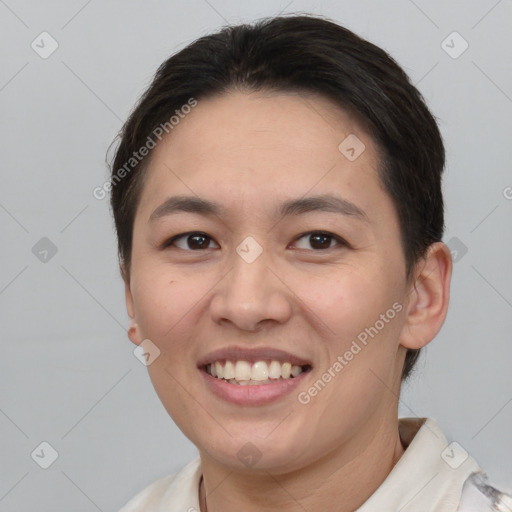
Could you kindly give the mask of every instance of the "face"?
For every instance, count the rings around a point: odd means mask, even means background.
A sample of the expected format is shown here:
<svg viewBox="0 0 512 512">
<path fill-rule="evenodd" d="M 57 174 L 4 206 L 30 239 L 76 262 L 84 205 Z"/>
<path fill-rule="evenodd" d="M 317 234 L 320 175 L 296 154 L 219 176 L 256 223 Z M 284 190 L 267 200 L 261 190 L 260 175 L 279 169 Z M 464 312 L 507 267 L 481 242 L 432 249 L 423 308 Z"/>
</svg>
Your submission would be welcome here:
<svg viewBox="0 0 512 512">
<path fill-rule="evenodd" d="M 173 420 L 204 456 L 230 468 L 245 469 L 247 452 L 259 459 L 258 466 L 278 473 L 300 468 L 336 451 L 365 445 L 381 425 L 396 415 L 394 390 L 398 392 L 405 349 L 400 344 L 408 295 L 399 224 L 393 203 L 378 180 L 376 147 L 356 120 L 324 98 L 311 95 L 235 92 L 200 102 L 153 151 L 134 224 L 131 269 L 126 294 L 128 312 L 136 324 L 129 337 L 136 345 L 149 338 L 161 353 L 147 368 L 158 396 Z M 207 374 L 207 363 L 219 362 L 224 371 L 227 359 L 232 361 L 239 379 L 266 378 L 266 371 L 275 376 L 267 384 L 239 385 Z M 215 213 L 176 203 L 158 208 L 176 195 L 216 203 Z M 295 363 L 297 376 L 286 379 L 288 364 Z M 329 207 L 314 198 L 332 196 Z"/>
</svg>

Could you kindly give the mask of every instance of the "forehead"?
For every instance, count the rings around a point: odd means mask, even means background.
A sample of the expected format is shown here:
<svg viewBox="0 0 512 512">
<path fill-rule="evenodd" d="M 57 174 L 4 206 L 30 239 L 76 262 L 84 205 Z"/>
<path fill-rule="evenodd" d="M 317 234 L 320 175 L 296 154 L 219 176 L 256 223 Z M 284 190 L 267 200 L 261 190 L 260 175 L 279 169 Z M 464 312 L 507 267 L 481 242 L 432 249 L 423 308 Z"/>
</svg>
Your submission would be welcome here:
<svg viewBox="0 0 512 512">
<path fill-rule="evenodd" d="M 241 149 L 250 150 L 251 146 L 258 144 L 258 151 L 285 149 L 292 149 L 298 154 L 310 153 L 313 158 L 319 158 L 321 153 L 328 154 L 333 152 L 344 138 L 351 134 L 357 135 L 371 146 L 374 146 L 354 115 L 341 108 L 325 97 L 310 93 L 269 91 L 267 92 L 233 92 L 198 101 L 197 106 L 188 114 L 183 117 L 168 136 L 157 146 L 152 158 L 160 158 L 162 154 L 173 155 L 179 159 L 208 157 L 213 152 Z M 369 147 L 369 153 L 373 153 L 373 147 Z"/>
<path fill-rule="evenodd" d="M 234 92 L 199 101 L 197 106 L 180 120 L 169 135 L 152 150 L 140 206 L 148 201 L 153 203 L 163 199 L 172 192 L 186 193 L 210 198 L 223 197 L 229 202 L 242 195 L 249 202 L 277 196 L 296 197 L 307 195 L 309 191 L 317 193 L 331 192 L 335 189 L 355 198 L 365 190 L 368 195 L 383 194 L 377 174 L 378 158 L 374 144 L 355 117 L 337 106 L 327 98 L 313 94 L 274 92 Z M 343 153 L 347 149 L 355 149 L 350 153 Z M 368 197 L 363 202 L 372 203 Z"/>
</svg>

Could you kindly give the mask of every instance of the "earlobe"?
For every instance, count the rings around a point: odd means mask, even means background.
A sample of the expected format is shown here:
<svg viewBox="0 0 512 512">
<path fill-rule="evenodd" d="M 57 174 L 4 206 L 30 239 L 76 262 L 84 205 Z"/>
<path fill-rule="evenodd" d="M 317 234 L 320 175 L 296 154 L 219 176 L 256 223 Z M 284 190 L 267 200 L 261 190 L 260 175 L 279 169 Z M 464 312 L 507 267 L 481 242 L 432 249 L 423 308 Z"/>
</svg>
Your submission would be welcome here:
<svg viewBox="0 0 512 512">
<path fill-rule="evenodd" d="M 139 332 L 138 325 L 133 318 L 131 319 L 130 320 L 130 325 L 128 331 L 128 336 L 129 338 L 132 342 L 133 343 L 138 346 L 140 343 L 140 337 Z"/>
<path fill-rule="evenodd" d="M 400 339 L 401 345 L 407 348 L 418 349 L 428 344 L 434 338 L 441 328 L 446 317 L 448 307 L 450 291 L 450 283 L 452 271 L 452 258 L 448 248 L 443 242 L 436 242 L 429 247 L 425 256 L 417 265 L 415 278 L 410 291 L 409 302 L 407 307 L 405 323 Z"/>
</svg>

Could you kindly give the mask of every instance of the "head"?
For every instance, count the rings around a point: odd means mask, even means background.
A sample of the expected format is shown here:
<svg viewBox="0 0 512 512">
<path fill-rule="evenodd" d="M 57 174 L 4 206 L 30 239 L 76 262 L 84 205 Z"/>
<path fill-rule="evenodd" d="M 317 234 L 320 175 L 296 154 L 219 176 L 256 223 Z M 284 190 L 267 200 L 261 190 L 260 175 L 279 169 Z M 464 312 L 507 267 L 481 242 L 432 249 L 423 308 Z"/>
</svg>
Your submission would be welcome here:
<svg viewBox="0 0 512 512">
<path fill-rule="evenodd" d="M 132 322 L 130 338 L 136 345 L 149 338 L 163 354 L 148 367 L 155 389 L 172 417 L 189 438 L 214 456 L 215 449 L 206 439 L 208 429 L 221 453 L 220 426 L 210 420 L 206 430 L 207 406 L 199 403 L 204 383 L 197 377 L 197 365 L 211 351 L 230 345 L 273 346 L 301 357 L 317 372 L 293 407 L 299 412 L 287 423 L 290 433 L 304 436 L 305 418 L 319 424 L 321 416 L 335 425 L 341 408 L 355 411 L 353 419 L 345 418 L 336 430 L 345 441 L 364 421 L 382 416 L 396 398 L 382 384 L 383 380 L 395 389 L 411 372 L 421 349 L 438 333 L 446 315 L 451 267 L 450 253 L 441 241 L 444 227 L 441 177 L 444 165 L 444 149 L 439 130 L 421 95 L 395 61 L 381 49 L 327 19 L 294 15 L 225 29 L 199 39 L 163 63 L 124 126 L 112 165 L 111 204 L 117 233 L 120 270 L 125 283 L 127 306 Z M 238 420 L 233 420 L 233 406 L 220 401 L 211 413 L 233 421 L 231 435 L 263 435 L 276 421 L 277 404 L 267 404 L 263 419 L 253 408 L 243 409 Z M 318 209 L 318 199 L 330 195 L 343 199 L 335 213 L 331 199 L 328 208 Z M 170 196 L 205 199 L 200 205 L 184 201 L 161 207 Z M 332 376 L 324 390 L 307 391 L 326 371 Z M 327 450 L 315 436 L 316 454 Z M 283 203 L 299 199 L 303 202 L 291 206 L 284 212 Z M 285 466 L 277 454 L 274 467 Z"/>
</svg>

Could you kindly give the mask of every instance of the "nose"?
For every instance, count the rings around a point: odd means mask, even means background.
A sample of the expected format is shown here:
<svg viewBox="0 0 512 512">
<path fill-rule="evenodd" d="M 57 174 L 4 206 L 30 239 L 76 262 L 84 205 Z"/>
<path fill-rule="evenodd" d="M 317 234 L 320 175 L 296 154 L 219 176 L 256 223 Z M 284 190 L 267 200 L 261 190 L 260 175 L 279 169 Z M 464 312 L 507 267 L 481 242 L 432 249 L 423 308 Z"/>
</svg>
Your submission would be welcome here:
<svg viewBox="0 0 512 512">
<path fill-rule="evenodd" d="M 234 254 L 232 268 L 218 285 L 214 296 L 210 304 L 210 310 L 213 321 L 219 324 L 231 323 L 241 330 L 255 332 L 261 330 L 265 325 L 273 323 L 284 323 L 290 318 L 292 311 L 291 301 L 293 294 L 286 285 L 285 276 L 282 276 L 272 268 L 272 263 L 264 250 L 253 262 L 250 258 L 244 258 L 243 252 Z"/>
</svg>

